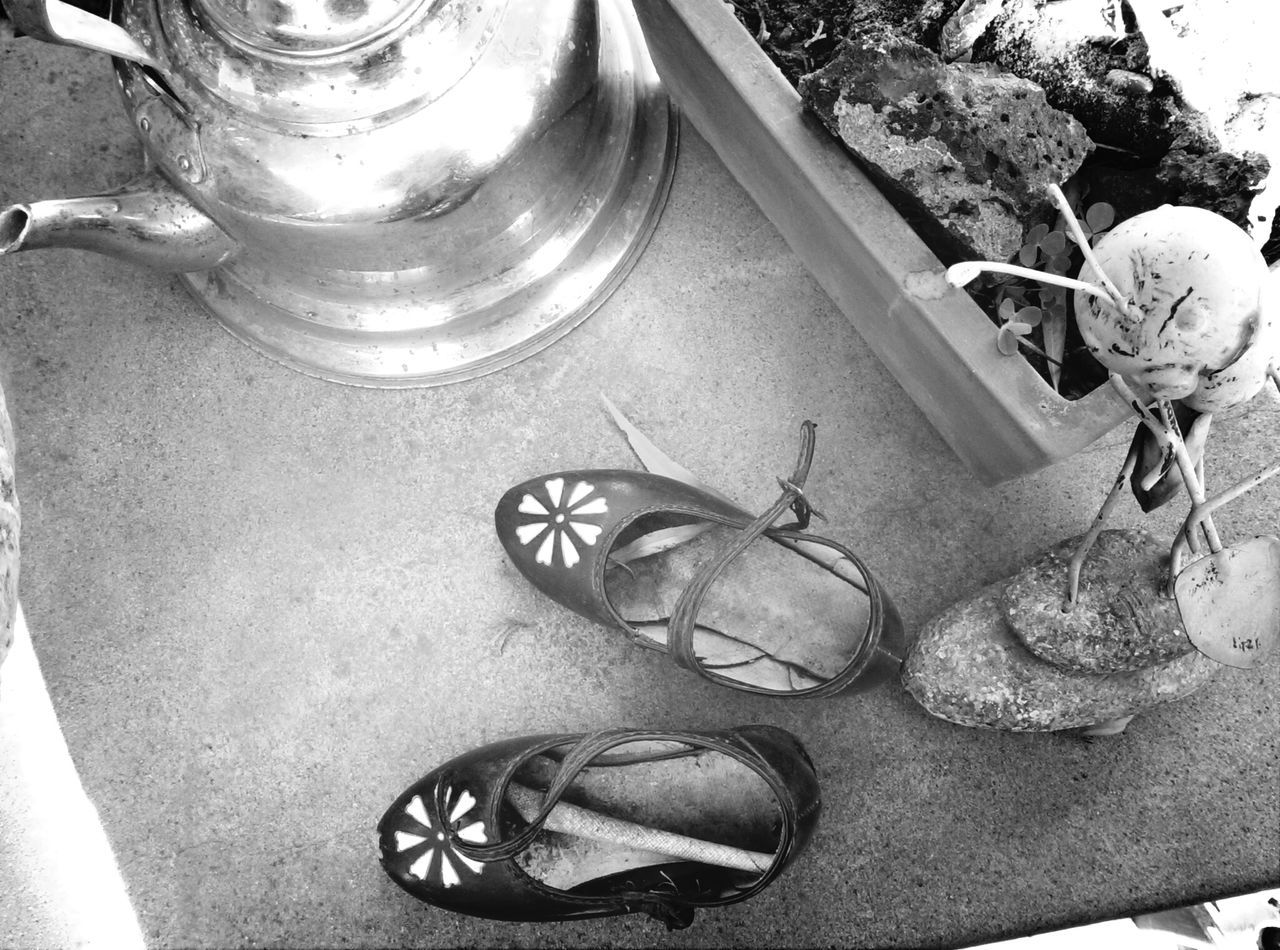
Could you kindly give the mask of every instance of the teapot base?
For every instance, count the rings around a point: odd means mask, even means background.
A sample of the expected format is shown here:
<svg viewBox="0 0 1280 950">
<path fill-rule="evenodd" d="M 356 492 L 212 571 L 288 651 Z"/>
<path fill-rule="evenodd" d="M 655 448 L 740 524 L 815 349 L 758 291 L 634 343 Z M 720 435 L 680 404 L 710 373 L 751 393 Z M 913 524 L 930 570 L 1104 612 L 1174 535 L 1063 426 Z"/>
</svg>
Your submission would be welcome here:
<svg viewBox="0 0 1280 950">
<path fill-rule="evenodd" d="M 669 193 L 678 141 L 678 115 L 657 78 L 633 12 L 627 0 L 599 0 L 603 88 L 596 100 L 610 105 L 592 121 L 597 174 L 575 205 L 572 219 L 549 229 L 555 238 L 528 252 L 539 259 L 503 265 L 461 294 L 446 294 L 428 265 L 378 273 L 351 271 L 319 278 L 304 267 L 237 259 L 212 270 L 181 275 L 189 289 L 235 337 L 268 357 L 305 374 L 344 384 L 383 388 L 429 387 L 467 380 L 505 368 L 549 346 L 590 316 L 625 278 L 650 239 Z"/>
</svg>

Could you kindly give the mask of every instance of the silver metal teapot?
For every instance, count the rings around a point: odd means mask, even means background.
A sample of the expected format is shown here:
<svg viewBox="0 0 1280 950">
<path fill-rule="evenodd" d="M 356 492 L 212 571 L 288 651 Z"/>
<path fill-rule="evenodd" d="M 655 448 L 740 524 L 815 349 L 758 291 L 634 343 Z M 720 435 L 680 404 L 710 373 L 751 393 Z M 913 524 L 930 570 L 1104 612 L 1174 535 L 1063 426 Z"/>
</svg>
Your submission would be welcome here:
<svg viewBox="0 0 1280 950">
<path fill-rule="evenodd" d="M 126 110 L 144 146 L 148 171 L 121 190 L 101 196 L 21 203 L 0 211 L 0 255 L 37 247 L 85 248 L 180 274 L 189 287 L 235 335 L 268 355 L 305 372 L 343 382 L 379 386 L 429 385 L 473 377 L 516 362 L 558 338 L 589 315 L 626 274 L 652 232 L 671 181 L 677 123 L 653 69 L 628 0 L 119 0 L 111 22 L 56 0 L 3 0 L 16 26 L 31 37 L 111 53 Z"/>
</svg>

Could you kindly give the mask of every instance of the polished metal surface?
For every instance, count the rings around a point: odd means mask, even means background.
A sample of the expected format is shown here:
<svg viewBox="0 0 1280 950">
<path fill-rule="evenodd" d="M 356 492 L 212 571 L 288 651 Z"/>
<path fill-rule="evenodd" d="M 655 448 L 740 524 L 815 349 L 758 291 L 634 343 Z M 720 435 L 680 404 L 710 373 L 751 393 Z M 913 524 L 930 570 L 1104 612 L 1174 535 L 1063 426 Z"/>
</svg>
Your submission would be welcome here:
<svg viewBox="0 0 1280 950">
<path fill-rule="evenodd" d="M 0 255 L 14 248 L 77 248 L 122 258 L 165 272 L 181 272 L 213 268 L 237 254 L 241 248 L 207 217 L 179 195 L 164 178 L 152 170 L 116 192 L 99 196 L 34 202 L 15 205 L 0 212 Z"/>
<path fill-rule="evenodd" d="M 158 65 L 139 41 L 117 25 L 61 0 L 6 0 L 4 7 L 14 25 L 22 34 L 53 44 L 75 46 L 133 60 L 152 67 Z"/>
<path fill-rule="evenodd" d="M 183 273 L 189 287 L 235 335 L 268 355 L 305 372 L 344 382 L 381 386 L 429 385 L 477 376 L 510 364 L 545 346 L 585 319 L 624 276 L 650 236 L 665 199 L 674 160 L 676 123 L 626 0 L 360 0 L 323 4 L 308 0 L 124 0 L 117 20 L 150 54 L 155 66 L 117 58 L 116 70 L 127 109 L 151 164 L 172 187 L 173 202 L 156 202 L 156 214 L 183 224 L 157 223 L 156 232 L 185 230 L 192 215 L 209 218 L 201 240 L 235 248 L 212 267 L 177 241 L 158 263 Z M 0 253 L 47 244 L 94 246 L 69 234 L 44 233 L 26 207 L 7 211 L 9 240 Z M 120 240 L 94 248 L 136 259 L 137 249 Z M 20 212 L 26 237 L 14 241 Z"/>
</svg>

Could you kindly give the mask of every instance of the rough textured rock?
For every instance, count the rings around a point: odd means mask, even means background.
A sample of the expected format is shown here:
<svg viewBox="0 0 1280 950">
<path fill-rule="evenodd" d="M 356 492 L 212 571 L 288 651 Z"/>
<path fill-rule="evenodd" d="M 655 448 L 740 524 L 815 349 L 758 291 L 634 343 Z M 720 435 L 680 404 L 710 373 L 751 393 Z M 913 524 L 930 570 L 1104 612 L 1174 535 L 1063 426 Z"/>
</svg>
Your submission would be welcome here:
<svg viewBox="0 0 1280 950">
<path fill-rule="evenodd" d="M 0 665 L 12 645 L 18 593 L 20 520 L 18 502 L 15 490 L 14 439 L 3 391 L 0 389 Z"/>
<path fill-rule="evenodd" d="M 1164 663 L 1195 651 L 1184 630 L 1175 600 L 1163 594 L 1168 578 L 1170 544 L 1144 531 L 1128 529 L 1103 530 L 1083 563 L 1076 606 L 1069 612 L 1063 611 L 1069 562 L 1081 538 L 1074 538 L 1055 546 L 1010 580 L 1001 601 L 1005 617 L 1015 635 L 1038 658 L 1070 671 L 1101 673 L 1134 671 Z"/>
<path fill-rule="evenodd" d="M 1172 148 L 1161 160 L 1156 176 L 1170 202 L 1205 208 L 1219 214 L 1249 231 L 1255 231 L 1254 197 L 1269 173 L 1271 163 L 1262 154 L 1250 151 L 1235 154 L 1210 144 Z M 1273 212 L 1268 208 L 1264 213 L 1269 217 Z M 1275 157 L 1280 158 L 1280 149 Z"/>
<path fill-rule="evenodd" d="M 733 3 L 733 12 L 791 83 L 795 86 L 802 77 L 827 63 L 840 40 L 855 31 L 876 28 L 889 28 L 920 42 L 913 28 L 924 0 L 750 0 L 746 2 Z"/>
<path fill-rule="evenodd" d="M 1185 0 L 1160 13 L 1161 5 L 1146 1 L 1137 25 L 1146 37 L 1152 73 L 1177 88 L 1180 101 L 1197 114 L 1217 144 L 1217 150 L 1202 149 L 1204 172 L 1179 170 L 1186 203 L 1204 202 L 1187 183 L 1192 181 L 1209 193 L 1229 196 L 1232 189 L 1243 188 L 1250 205 L 1243 221 L 1236 221 L 1248 230 L 1260 246 L 1267 242 L 1280 202 L 1280 175 L 1267 173 L 1280 164 L 1280 57 L 1275 56 L 1275 37 L 1280 25 L 1280 8 L 1274 3 L 1258 3 L 1254 0 Z M 1171 177 L 1166 162 L 1160 175 Z"/>
<path fill-rule="evenodd" d="M 995 64 L 1044 88 L 1050 105 L 1078 118 L 1099 149 L 1086 165 L 1084 183 L 1093 197 L 1115 205 L 1122 219 L 1166 203 L 1195 205 L 1213 210 L 1246 229 L 1273 262 L 1280 253 L 1280 174 L 1268 174 L 1280 161 L 1280 57 L 1274 56 L 1274 38 L 1280 26 L 1280 5 L 1256 0 L 1187 0 L 1166 4 L 1151 0 L 1120 3 L 1105 0 L 766 0 L 734 4 L 735 12 L 792 84 L 829 63 L 844 38 L 876 26 L 935 51 L 953 52 L 957 35 L 972 45 L 960 59 Z M 932 247 L 929 218 L 921 207 L 908 218 Z"/>
<path fill-rule="evenodd" d="M 918 44 L 882 29 L 857 33 L 843 42 L 828 65 L 800 80 L 800 91 L 809 108 L 868 166 L 886 188 L 914 203 L 937 219 L 965 256 L 1004 261 L 1021 246 L 1026 220 L 1034 220 L 1048 204 L 1047 185 L 1069 179 L 1093 147 L 1080 122 L 1050 107 L 1035 83 L 1004 73 L 991 64 L 943 63 L 935 53 Z"/>
<path fill-rule="evenodd" d="M 1008 581 L 1003 579 L 956 604 L 926 624 L 903 666 L 903 686 L 931 714 L 960 725 L 1024 732 L 1040 732 L 1084 728 L 1134 714 L 1154 705 L 1183 698 L 1208 683 L 1220 666 L 1196 652 L 1145 670 L 1110 674 L 1087 674 L 1067 672 L 1030 654 L 1006 623 L 1002 603 Z"/>
<path fill-rule="evenodd" d="M 1071 0 L 1045 6 L 1030 0 L 1007 0 L 1002 13 L 994 20 L 974 47 L 974 60 L 989 62 L 1042 86 L 1051 105 L 1069 112 L 1082 122 L 1096 142 L 1137 154 L 1147 161 L 1156 160 L 1168 150 L 1176 133 L 1169 125 L 1182 110 L 1168 86 L 1148 92 L 1112 77 L 1116 69 L 1132 76 L 1146 76 L 1149 70 L 1146 45 L 1139 34 L 1129 35 L 1122 20 L 1110 25 L 1100 13 L 1097 0 L 1082 3 Z"/>
<path fill-rule="evenodd" d="M 975 43 L 973 60 L 991 63 L 1043 86 L 1049 103 L 1079 119 L 1095 142 L 1131 153 L 1153 168 L 1165 203 L 1205 206 L 1251 231 L 1260 244 L 1270 232 L 1272 214 L 1280 200 L 1280 184 L 1267 178 L 1271 165 L 1280 162 L 1280 73 L 1276 67 L 1271 36 L 1280 19 L 1253 0 L 1189 0 L 1175 5 L 1141 4 L 1142 15 L 1130 22 L 1127 14 L 1108 17 L 1100 0 L 1061 0 L 1048 4 L 1033 0 L 1005 0 L 1002 11 Z"/>
</svg>

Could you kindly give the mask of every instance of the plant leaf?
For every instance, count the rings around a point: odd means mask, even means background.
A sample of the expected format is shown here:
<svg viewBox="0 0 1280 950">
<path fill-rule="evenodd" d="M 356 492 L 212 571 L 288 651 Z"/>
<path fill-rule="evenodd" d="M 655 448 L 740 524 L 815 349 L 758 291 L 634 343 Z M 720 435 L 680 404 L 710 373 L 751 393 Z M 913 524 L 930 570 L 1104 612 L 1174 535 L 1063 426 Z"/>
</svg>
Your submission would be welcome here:
<svg viewBox="0 0 1280 950">
<path fill-rule="evenodd" d="M 1002 355 L 1011 356 L 1017 353 L 1019 349 L 1019 340 L 1030 333 L 1032 326 L 1016 321 L 1011 321 L 1001 326 L 997 335 L 997 346 Z"/>
<path fill-rule="evenodd" d="M 1055 390 L 1059 390 L 1061 379 L 1061 364 L 1064 359 L 1067 331 L 1065 299 L 1044 310 L 1041 330 L 1043 345 L 1046 354 L 1050 357 L 1049 370 L 1051 382 Z"/>
<path fill-rule="evenodd" d="M 1026 267 L 1030 267 L 1034 266 L 1039 256 L 1039 249 L 1037 245 L 1029 243 L 1023 245 L 1020 249 L 1018 255 L 1018 260 L 1021 265 Z"/>
<path fill-rule="evenodd" d="M 1048 224 L 1040 223 L 1033 226 L 1027 233 L 1024 243 L 1028 245 L 1035 246 L 1051 231 Z"/>
<path fill-rule="evenodd" d="M 999 328 L 996 341 L 999 352 L 1006 356 L 1014 356 L 1019 350 L 1019 344 L 1017 334 L 1011 330 L 1011 324 L 1006 323 Z"/>
<path fill-rule="evenodd" d="M 658 530 L 641 536 L 624 546 L 610 552 L 608 561 L 621 565 L 627 564 L 635 560 L 665 551 L 684 543 L 700 535 L 710 527 L 710 523 L 698 523 L 689 525 L 680 525 Z"/>
<path fill-rule="evenodd" d="M 1040 297 L 1041 306 L 1051 306 L 1060 305 L 1065 306 L 1068 289 L 1057 284 L 1041 288 Z"/>
<path fill-rule="evenodd" d="M 1113 206 L 1105 202 L 1099 202 L 1090 206 L 1085 213 L 1084 219 L 1094 234 L 1105 230 L 1111 227 L 1115 220 L 1116 212 Z"/>
<path fill-rule="evenodd" d="M 1001 300 L 997 308 L 997 315 L 1003 322 L 1012 319 L 1017 309 L 1015 301 L 1011 296 L 1007 296 Z"/>
<path fill-rule="evenodd" d="M 737 504 L 726 496 L 703 482 L 687 469 L 673 460 L 663 452 L 642 432 L 619 411 L 604 394 L 600 392 L 600 397 L 613 418 L 616 425 L 622 430 L 634 452 L 648 471 L 659 474 L 701 489 L 731 504 Z"/>
<path fill-rule="evenodd" d="M 1052 273 L 1063 275 L 1067 275 L 1070 271 L 1072 267 L 1072 261 L 1068 252 L 1050 257 L 1047 263 L 1047 269 Z"/>
<path fill-rule="evenodd" d="M 1066 252 L 1068 246 L 1066 236 L 1064 232 L 1059 230 L 1049 232 L 1039 243 L 1039 247 L 1048 257 L 1053 258 Z"/>
<path fill-rule="evenodd" d="M 1029 328 L 1033 328 L 1041 324 L 1042 318 L 1042 311 L 1040 307 L 1028 306 L 1020 309 L 1013 315 L 1012 320 Z"/>
</svg>

